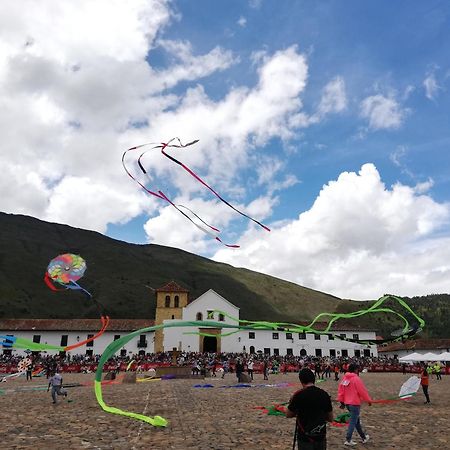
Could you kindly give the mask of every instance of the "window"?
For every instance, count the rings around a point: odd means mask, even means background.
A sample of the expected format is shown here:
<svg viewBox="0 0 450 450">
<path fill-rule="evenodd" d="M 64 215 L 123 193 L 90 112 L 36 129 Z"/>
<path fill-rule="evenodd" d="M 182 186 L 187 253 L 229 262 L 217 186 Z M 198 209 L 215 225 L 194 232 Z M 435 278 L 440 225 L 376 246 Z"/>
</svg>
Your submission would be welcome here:
<svg viewBox="0 0 450 450">
<path fill-rule="evenodd" d="M 168 295 L 166 295 L 165 300 L 165 307 L 170 307 L 170 296 Z"/>
<path fill-rule="evenodd" d="M 255 347 L 254 346 L 250 346 L 250 350 L 249 348 L 250 354 L 254 354 L 255 352 Z"/>
<path fill-rule="evenodd" d="M 321 357 L 322 355 L 322 349 L 315 349 L 315 354 L 317 357 Z"/>
<path fill-rule="evenodd" d="M 86 343 L 86 347 L 93 347 L 94 345 L 94 341 L 93 341 Z M 94 335 L 92 334 L 88 334 L 87 337 L 87 339 L 90 339 L 94 337 Z"/>
<path fill-rule="evenodd" d="M 66 347 L 68 343 L 68 335 L 62 335 L 61 337 L 60 346 Z"/>
<path fill-rule="evenodd" d="M 359 334 L 353 334 L 353 339 L 358 340 L 359 340 Z"/>
<path fill-rule="evenodd" d="M 179 297 L 177 294 L 174 298 L 174 307 L 177 308 L 179 307 Z"/>
<path fill-rule="evenodd" d="M 286 333 L 286 339 L 291 340 L 292 338 L 292 333 Z"/>
<path fill-rule="evenodd" d="M 224 321 L 225 319 L 225 318 L 224 314 L 221 314 L 220 312 L 219 317 L 219 321 Z"/>
<path fill-rule="evenodd" d="M 33 335 L 33 342 L 36 343 L 40 343 L 41 337 L 41 335 Z"/>
<path fill-rule="evenodd" d="M 361 352 L 358 348 L 356 351 L 355 349 L 354 355 L 359 358 L 361 356 Z"/>
<path fill-rule="evenodd" d="M 328 337 L 329 340 L 334 340 L 334 336 L 331 334 L 329 334 Z"/>
<path fill-rule="evenodd" d="M 86 349 L 85 354 L 87 356 L 93 356 L 93 349 Z"/>
<path fill-rule="evenodd" d="M 364 357 L 368 357 L 372 356 L 370 354 L 370 349 L 364 349 L 363 351 Z"/>
<path fill-rule="evenodd" d="M 114 335 L 114 341 L 120 339 L 120 335 Z"/>
<path fill-rule="evenodd" d="M 139 340 L 137 344 L 137 345 L 139 348 L 143 348 L 147 347 L 146 335 L 144 334 L 139 336 Z M 145 350 L 144 353 L 145 355 Z"/>
<path fill-rule="evenodd" d="M 340 336 L 342 339 L 346 339 L 346 334 L 345 333 L 341 333 Z"/>
<path fill-rule="evenodd" d="M 176 318 L 175 317 L 173 314 L 171 317 L 172 320 Z"/>
<path fill-rule="evenodd" d="M 196 316 L 196 320 L 198 321 L 202 321 L 203 319 L 202 313 L 200 312 L 198 312 Z"/>
<path fill-rule="evenodd" d="M 279 333 L 277 332 L 273 332 L 272 335 L 272 339 L 276 340 L 279 339 Z"/>
<path fill-rule="evenodd" d="M 335 349 L 331 349 L 329 350 L 330 354 L 330 357 L 336 357 L 336 351 Z"/>
<path fill-rule="evenodd" d="M 348 357 L 348 351 L 347 349 L 343 349 L 342 352 L 342 357 Z"/>
<path fill-rule="evenodd" d="M 214 320 L 214 311 L 212 310 L 208 310 L 207 313 L 207 319 L 210 320 Z"/>
<path fill-rule="evenodd" d="M 320 340 L 321 338 L 320 334 L 314 334 L 314 339 L 316 340 Z"/>
<path fill-rule="evenodd" d="M 305 340 L 306 338 L 306 333 L 302 332 L 304 333 L 299 333 L 299 339 L 301 340 Z"/>
<path fill-rule="evenodd" d="M 255 339 L 255 332 L 249 332 L 249 339 Z"/>
<path fill-rule="evenodd" d="M 288 356 L 292 356 L 293 354 L 293 350 L 292 348 L 288 348 L 286 349 L 286 353 Z"/>
<path fill-rule="evenodd" d="M 144 355 L 145 357 L 145 350 L 140 350 L 138 353 L 138 355 L 143 357 Z"/>
<path fill-rule="evenodd" d="M 301 349 L 300 352 L 300 356 L 305 356 L 307 355 L 307 351 L 305 349 Z"/>
<path fill-rule="evenodd" d="M 120 351 L 120 355 L 122 358 L 127 356 L 127 350 L 125 349 L 121 349 Z"/>
<path fill-rule="evenodd" d="M 266 355 L 270 355 L 270 348 L 264 348 L 264 354 Z"/>
<path fill-rule="evenodd" d="M 273 350 L 273 354 L 276 356 L 279 356 L 279 350 L 278 348 L 274 348 Z"/>
</svg>

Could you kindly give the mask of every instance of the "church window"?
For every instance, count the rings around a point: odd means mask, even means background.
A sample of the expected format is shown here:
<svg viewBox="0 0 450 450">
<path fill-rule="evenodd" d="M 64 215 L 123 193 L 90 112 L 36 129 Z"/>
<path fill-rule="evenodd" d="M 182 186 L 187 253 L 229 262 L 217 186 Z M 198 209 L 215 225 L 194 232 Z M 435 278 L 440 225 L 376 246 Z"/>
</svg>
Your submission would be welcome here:
<svg viewBox="0 0 450 450">
<path fill-rule="evenodd" d="M 201 312 L 198 312 L 196 316 L 196 320 L 199 321 L 203 320 L 203 317 Z"/>
<path fill-rule="evenodd" d="M 179 297 L 177 294 L 174 298 L 174 304 L 175 308 L 178 308 L 179 306 Z"/>
<path fill-rule="evenodd" d="M 166 295 L 165 300 L 165 307 L 170 307 L 170 296 L 168 295 Z"/>
</svg>

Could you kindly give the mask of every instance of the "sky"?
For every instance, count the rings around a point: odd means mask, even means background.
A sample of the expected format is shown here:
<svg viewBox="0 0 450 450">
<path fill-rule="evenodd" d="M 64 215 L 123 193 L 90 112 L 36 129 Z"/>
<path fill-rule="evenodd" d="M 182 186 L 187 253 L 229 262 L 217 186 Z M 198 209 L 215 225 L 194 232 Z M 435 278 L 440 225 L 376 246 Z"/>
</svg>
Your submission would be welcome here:
<svg viewBox="0 0 450 450">
<path fill-rule="evenodd" d="M 218 261 L 264 273 L 344 298 L 375 299 L 386 293 L 407 296 L 450 292 L 450 5 L 447 1 L 282 0 L 135 0 L 59 1 L 5 0 L 0 3 L 0 212 L 21 214 L 94 231 L 125 242 L 175 247 Z M 197 144 L 167 152 L 188 166 L 232 205 L 270 227 L 270 232 L 232 210 L 190 174 L 151 146 L 143 147 L 146 178 L 137 166 L 138 151 L 128 151 L 125 162 L 132 175 L 150 190 L 162 192 L 204 228 L 191 211 L 219 230 L 222 242 L 241 246 L 229 249 L 190 222 L 169 203 L 148 194 L 126 174 L 120 160 L 125 149 L 151 142 L 166 143 L 175 136 L 185 143 L 199 139 Z"/>
</svg>

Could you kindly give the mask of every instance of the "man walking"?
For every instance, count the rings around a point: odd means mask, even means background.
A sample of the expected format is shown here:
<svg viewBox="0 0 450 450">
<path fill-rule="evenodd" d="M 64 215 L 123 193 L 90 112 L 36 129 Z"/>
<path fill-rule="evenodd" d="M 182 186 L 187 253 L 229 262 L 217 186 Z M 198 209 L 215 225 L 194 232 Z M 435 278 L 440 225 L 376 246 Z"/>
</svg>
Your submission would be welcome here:
<svg viewBox="0 0 450 450">
<path fill-rule="evenodd" d="M 47 392 L 49 391 L 50 387 L 52 387 L 51 395 L 53 400 L 53 404 L 57 404 L 57 396 L 62 395 L 66 397 L 67 397 L 67 391 L 62 388 L 62 385 L 63 381 L 62 377 L 59 373 L 55 372 L 57 373 L 52 373 L 52 375 L 49 381 Z"/>
<path fill-rule="evenodd" d="M 368 442 L 370 436 L 363 431 L 360 420 L 360 410 L 362 401 L 367 401 L 370 407 L 372 400 L 363 382 L 356 372 L 357 370 L 357 365 L 352 363 L 348 366 L 348 370 L 338 388 L 338 401 L 341 402 L 341 409 L 346 407 L 350 413 L 350 420 L 344 445 L 349 446 L 353 446 L 357 445 L 356 442 L 352 441 L 352 437 L 355 427 L 363 442 L 364 443 Z"/>
<path fill-rule="evenodd" d="M 327 445 L 326 442 L 326 422 L 331 422 L 333 418 L 331 399 L 327 392 L 315 386 L 315 375 L 310 369 L 304 368 L 299 373 L 299 378 L 303 388 L 295 393 L 290 400 L 286 413 L 287 418 L 296 417 L 296 427 L 294 439 L 294 448 L 297 439 L 297 449 L 302 450 L 325 450 Z"/>
</svg>

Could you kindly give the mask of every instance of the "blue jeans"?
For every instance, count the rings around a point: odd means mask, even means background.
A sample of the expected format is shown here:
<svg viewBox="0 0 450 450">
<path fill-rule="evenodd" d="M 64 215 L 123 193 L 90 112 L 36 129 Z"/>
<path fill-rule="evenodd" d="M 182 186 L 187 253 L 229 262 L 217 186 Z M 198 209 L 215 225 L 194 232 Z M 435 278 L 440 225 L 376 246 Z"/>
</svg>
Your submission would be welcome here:
<svg viewBox="0 0 450 450">
<path fill-rule="evenodd" d="M 346 436 L 346 440 L 349 441 L 351 440 L 355 428 L 362 439 L 365 439 L 366 435 L 362 429 L 360 419 L 360 405 L 346 405 L 347 408 L 351 415 Z"/>
<path fill-rule="evenodd" d="M 57 395 L 67 395 L 67 391 L 62 388 L 61 386 L 52 386 L 51 395 L 53 400 L 53 404 L 57 402 Z"/>
</svg>

